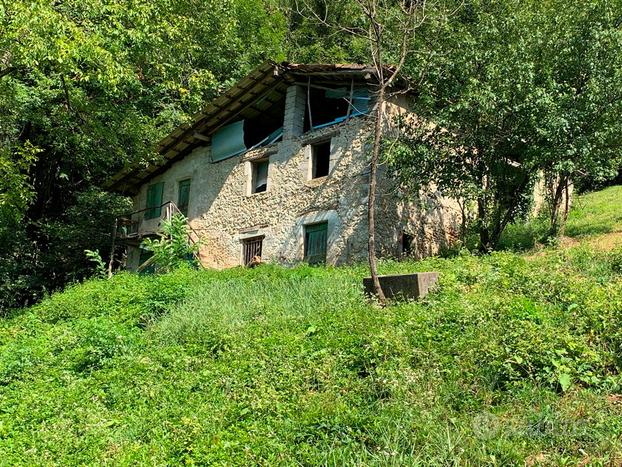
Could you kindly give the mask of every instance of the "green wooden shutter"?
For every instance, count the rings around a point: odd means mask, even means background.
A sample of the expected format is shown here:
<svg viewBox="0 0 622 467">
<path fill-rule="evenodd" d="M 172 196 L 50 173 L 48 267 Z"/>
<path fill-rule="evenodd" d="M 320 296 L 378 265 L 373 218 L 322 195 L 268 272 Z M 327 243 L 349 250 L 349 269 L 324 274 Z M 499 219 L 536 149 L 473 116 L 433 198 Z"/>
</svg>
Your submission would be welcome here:
<svg viewBox="0 0 622 467">
<path fill-rule="evenodd" d="M 178 202 L 177 205 L 180 211 L 186 216 L 188 215 L 191 180 L 187 179 L 179 182 Z"/>
<path fill-rule="evenodd" d="M 147 202 L 145 214 L 145 219 L 150 219 L 157 218 L 161 216 L 161 207 L 163 196 L 163 189 L 165 183 L 161 182 L 156 184 L 150 185 L 147 190 Z"/>
<path fill-rule="evenodd" d="M 324 222 L 322 223 L 305 226 L 305 260 L 310 264 L 324 263 L 326 260 L 328 223 Z"/>
</svg>

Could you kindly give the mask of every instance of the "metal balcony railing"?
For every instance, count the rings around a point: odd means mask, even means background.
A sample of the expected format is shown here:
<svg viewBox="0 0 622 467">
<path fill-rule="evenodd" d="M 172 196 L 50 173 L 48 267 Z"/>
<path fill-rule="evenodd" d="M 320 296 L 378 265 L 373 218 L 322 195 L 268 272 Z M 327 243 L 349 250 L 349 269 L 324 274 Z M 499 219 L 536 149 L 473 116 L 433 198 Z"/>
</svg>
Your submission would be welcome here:
<svg viewBox="0 0 622 467">
<path fill-rule="evenodd" d="M 157 235 L 161 233 L 161 226 L 164 221 L 170 221 L 174 215 L 179 214 L 184 215 L 174 203 L 169 201 L 155 208 L 160 212 L 159 216 L 148 219 L 145 219 L 145 212 L 155 209 L 153 208 L 147 208 L 132 212 L 117 219 L 115 230 L 116 230 L 116 238 L 120 240 L 133 240 L 140 241 L 145 237 Z M 198 232 L 187 222 L 188 230 L 188 243 L 191 245 L 198 243 L 200 239 Z M 143 264 L 139 266 L 139 270 L 143 269 L 151 263 L 151 258 Z M 193 255 L 200 265 L 201 264 L 200 257 L 196 252 Z"/>
<path fill-rule="evenodd" d="M 178 207 L 174 203 L 169 201 L 159 206 L 142 209 L 117 218 L 117 229 L 116 234 L 118 239 L 139 239 L 143 237 L 158 234 L 163 221 L 170 221 L 175 214 L 182 214 Z M 145 219 L 145 212 L 156 210 L 160 211 L 160 215 L 149 219 Z M 192 232 L 196 233 L 193 229 L 189 226 Z"/>
</svg>

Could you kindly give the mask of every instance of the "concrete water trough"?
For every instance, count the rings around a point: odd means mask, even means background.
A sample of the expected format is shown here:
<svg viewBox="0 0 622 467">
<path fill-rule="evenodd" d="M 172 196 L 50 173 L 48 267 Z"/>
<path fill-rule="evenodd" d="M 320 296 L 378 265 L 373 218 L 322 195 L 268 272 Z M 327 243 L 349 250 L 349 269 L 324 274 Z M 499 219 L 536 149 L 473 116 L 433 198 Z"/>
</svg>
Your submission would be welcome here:
<svg viewBox="0 0 622 467">
<path fill-rule="evenodd" d="M 423 272 L 421 273 L 391 275 L 382 275 L 378 277 L 383 291 L 387 299 L 416 299 L 421 298 L 427 295 L 431 287 L 438 281 L 439 272 Z M 366 294 L 374 295 L 374 289 L 371 277 L 364 277 L 363 282 Z"/>
</svg>

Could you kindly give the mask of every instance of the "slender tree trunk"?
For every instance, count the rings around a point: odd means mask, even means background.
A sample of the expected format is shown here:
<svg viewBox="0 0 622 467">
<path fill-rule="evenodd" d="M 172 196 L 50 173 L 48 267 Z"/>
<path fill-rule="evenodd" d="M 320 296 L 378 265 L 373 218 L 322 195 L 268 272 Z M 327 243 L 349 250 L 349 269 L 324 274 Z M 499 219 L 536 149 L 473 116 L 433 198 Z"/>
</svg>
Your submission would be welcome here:
<svg viewBox="0 0 622 467">
<path fill-rule="evenodd" d="M 115 253 L 116 245 L 116 241 L 118 225 L 118 218 L 115 217 L 112 232 L 112 237 L 110 255 L 108 266 L 108 278 L 111 278 L 113 274 L 113 268 Z"/>
<path fill-rule="evenodd" d="M 487 219 L 486 200 L 481 196 L 477 198 L 478 214 L 478 226 L 480 242 L 479 250 L 483 253 L 489 252 L 491 248 L 491 236 L 488 228 L 484 220 Z"/>
<path fill-rule="evenodd" d="M 458 199 L 458 203 L 460 208 L 461 214 L 460 239 L 463 243 L 467 236 L 467 216 L 466 205 L 466 201 L 463 197 L 463 199 Z"/>
<path fill-rule="evenodd" d="M 565 202 L 563 215 L 562 230 L 562 234 L 565 227 L 568 218 L 570 206 L 570 179 L 567 175 L 565 182 Z"/>
<path fill-rule="evenodd" d="M 568 195 L 568 178 L 566 175 L 562 175 L 551 181 L 552 185 L 550 192 L 551 194 L 551 208 L 549 234 L 551 236 L 558 236 L 563 230 L 569 206 L 568 203 L 568 199 L 566 199 L 563 216 L 560 216 L 564 194 Z"/>
<path fill-rule="evenodd" d="M 370 272 L 374 288 L 374 291 L 378 298 L 379 302 L 383 307 L 386 303 L 386 298 L 383 291 L 378 277 L 376 252 L 375 233 L 375 213 L 378 163 L 380 154 L 382 131 L 382 116 L 385 93 L 384 85 L 382 83 L 377 96 L 373 146 L 370 164 L 369 195 L 368 198 L 368 226 L 369 230 L 368 241 L 368 253 Z"/>
</svg>

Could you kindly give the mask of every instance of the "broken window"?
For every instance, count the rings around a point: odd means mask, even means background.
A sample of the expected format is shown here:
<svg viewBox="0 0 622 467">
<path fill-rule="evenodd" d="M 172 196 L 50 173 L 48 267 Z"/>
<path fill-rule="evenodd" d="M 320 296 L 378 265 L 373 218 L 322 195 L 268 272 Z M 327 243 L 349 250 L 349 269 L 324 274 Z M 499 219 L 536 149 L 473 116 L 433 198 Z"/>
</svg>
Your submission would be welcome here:
<svg viewBox="0 0 622 467">
<path fill-rule="evenodd" d="M 243 242 L 243 265 L 247 266 L 253 262 L 261 259 L 262 253 L 263 236 L 246 239 Z"/>
<path fill-rule="evenodd" d="M 327 242 L 328 222 L 323 222 L 305 226 L 304 239 L 304 260 L 310 264 L 318 264 L 325 263 L 327 250 Z"/>
<path fill-rule="evenodd" d="M 161 182 L 148 186 L 147 191 L 147 196 L 146 209 L 144 215 L 145 220 L 157 218 L 161 216 L 162 203 L 163 197 L 163 190 L 164 184 L 165 183 Z"/>
<path fill-rule="evenodd" d="M 329 175 L 331 147 L 331 140 L 310 145 L 311 147 L 311 179 L 319 178 Z"/>
<path fill-rule="evenodd" d="M 191 180 L 187 179 L 179 182 L 178 189 L 178 201 L 177 206 L 180 211 L 184 216 L 188 217 L 188 212 L 190 192 Z"/>
<path fill-rule="evenodd" d="M 282 137 L 285 103 L 284 91 L 276 89 L 246 107 L 239 115 L 239 120 L 220 127 L 212 136 L 211 145 L 211 161 L 215 162 L 239 155 L 249 150 L 275 143 Z"/>
<path fill-rule="evenodd" d="M 412 252 L 414 240 L 414 236 L 403 231 L 402 235 L 401 244 L 402 254 L 405 256 L 410 256 Z"/>
<path fill-rule="evenodd" d="M 345 120 L 349 117 L 360 115 L 367 114 L 369 109 L 369 94 L 367 88 L 357 88 L 351 89 L 347 87 L 330 88 L 312 85 L 307 88 L 308 96 L 308 102 L 305 114 L 305 122 L 304 126 L 305 132 L 311 130 L 331 125 Z"/>
<path fill-rule="evenodd" d="M 267 191 L 268 175 L 269 161 L 270 160 L 266 159 L 261 160 L 252 162 L 252 178 L 251 193 L 258 193 Z"/>
</svg>

